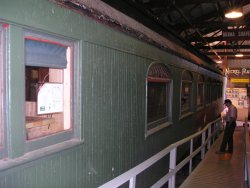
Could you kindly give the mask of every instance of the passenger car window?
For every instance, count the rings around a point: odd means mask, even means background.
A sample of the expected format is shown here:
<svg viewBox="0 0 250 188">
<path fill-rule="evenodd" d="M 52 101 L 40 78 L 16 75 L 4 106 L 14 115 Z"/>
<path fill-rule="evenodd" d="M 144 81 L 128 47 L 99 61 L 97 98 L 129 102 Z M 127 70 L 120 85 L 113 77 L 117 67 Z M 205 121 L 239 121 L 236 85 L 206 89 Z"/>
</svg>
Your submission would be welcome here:
<svg viewBox="0 0 250 188">
<path fill-rule="evenodd" d="M 77 105 L 79 103 L 74 102 L 77 98 L 73 98 L 72 96 L 77 93 L 77 84 L 73 84 L 77 79 L 76 64 L 74 61 L 74 43 L 66 40 L 36 34 L 34 35 L 27 33 L 24 40 L 25 74 L 25 115 L 26 141 L 32 141 L 28 150 L 36 149 L 36 145 L 42 146 L 42 143 L 32 145 L 32 142 L 39 142 L 50 143 L 47 138 L 51 138 L 51 144 L 73 138 L 74 134 L 75 125 L 73 121 L 74 119 L 72 115 L 74 110 L 78 108 L 77 106 L 73 106 L 73 104 Z M 47 141 L 44 140 L 40 138 L 46 138 Z"/>
<path fill-rule="evenodd" d="M 182 74 L 182 79 L 181 96 L 181 115 L 185 114 L 186 113 L 191 111 L 191 104 L 192 88 L 192 84 L 193 78 L 190 72 L 188 71 L 184 71 Z"/>
<path fill-rule="evenodd" d="M 59 132 L 71 129 L 71 84 L 71 74 L 70 47 L 51 41 L 43 41 L 40 38 L 32 39 L 25 37 L 25 67 L 26 101 L 25 105 L 26 111 L 26 138 L 29 140 L 49 135 Z"/>
<path fill-rule="evenodd" d="M 170 73 L 170 72 L 167 67 L 163 64 L 159 63 L 156 63 L 151 65 L 148 71 L 147 80 L 147 130 L 150 130 L 155 128 L 171 120 L 170 107 L 171 90 L 172 80 Z"/>
</svg>

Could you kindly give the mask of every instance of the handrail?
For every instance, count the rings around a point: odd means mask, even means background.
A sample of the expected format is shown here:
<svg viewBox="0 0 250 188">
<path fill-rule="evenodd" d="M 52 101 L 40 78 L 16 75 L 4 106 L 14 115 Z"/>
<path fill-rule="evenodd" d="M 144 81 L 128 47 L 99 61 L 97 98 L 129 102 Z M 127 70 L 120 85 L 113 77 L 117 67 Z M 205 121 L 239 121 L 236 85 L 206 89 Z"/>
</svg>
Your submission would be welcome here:
<svg viewBox="0 0 250 188">
<path fill-rule="evenodd" d="M 111 188 L 109 187 L 115 188 L 120 186 L 129 181 L 129 188 L 135 188 L 136 182 L 136 176 L 142 172 L 161 159 L 169 153 L 170 153 L 169 168 L 169 172 L 163 177 L 153 185 L 150 187 L 155 188 L 162 187 L 167 181 L 170 188 L 175 188 L 175 175 L 188 161 L 191 165 L 190 170 L 191 173 L 192 167 L 192 158 L 198 154 L 201 150 L 201 156 L 203 160 L 205 153 L 205 145 L 209 150 L 211 142 L 210 143 L 211 139 L 214 139 L 220 129 L 221 125 L 221 118 L 219 118 L 209 123 L 200 131 L 190 136 L 170 145 L 145 161 L 129 170 L 99 187 L 100 188 Z M 190 140 L 190 155 L 183 160 L 176 166 L 176 153 L 178 146 L 182 145 Z M 200 146 L 193 152 L 193 139 L 201 135 L 202 135 L 202 142 Z M 211 130 L 212 125 L 214 129 L 212 132 Z M 207 132 L 207 138 L 205 137 Z"/>
</svg>

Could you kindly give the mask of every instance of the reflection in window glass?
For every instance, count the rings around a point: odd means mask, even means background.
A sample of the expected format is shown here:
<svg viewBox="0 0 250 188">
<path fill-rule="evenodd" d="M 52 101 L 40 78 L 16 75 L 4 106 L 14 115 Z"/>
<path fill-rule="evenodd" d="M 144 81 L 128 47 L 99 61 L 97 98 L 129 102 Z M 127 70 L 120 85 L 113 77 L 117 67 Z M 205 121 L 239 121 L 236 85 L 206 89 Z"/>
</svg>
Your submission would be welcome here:
<svg viewBox="0 0 250 188">
<path fill-rule="evenodd" d="M 170 73 L 166 66 L 164 64 L 156 63 L 158 64 L 153 64 L 150 68 L 148 72 L 147 81 L 147 128 L 148 130 L 153 128 L 161 124 L 170 120 L 170 104 L 169 106 L 170 100 L 170 91 L 171 81 Z"/>
<path fill-rule="evenodd" d="M 192 76 L 190 72 L 186 71 L 184 71 L 182 75 L 182 82 L 181 99 L 181 114 L 184 114 L 190 111 L 191 111 L 191 104 L 192 88 Z"/>
</svg>

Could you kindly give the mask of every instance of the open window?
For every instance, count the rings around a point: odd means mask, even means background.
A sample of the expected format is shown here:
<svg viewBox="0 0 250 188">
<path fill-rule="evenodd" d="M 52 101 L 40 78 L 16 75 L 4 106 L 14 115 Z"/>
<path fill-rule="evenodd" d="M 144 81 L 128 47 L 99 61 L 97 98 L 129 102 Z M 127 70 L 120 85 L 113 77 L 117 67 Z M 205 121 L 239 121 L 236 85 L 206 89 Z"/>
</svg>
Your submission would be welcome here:
<svg viewBox="0 0 250 188">
<path fill-rule="evenodd" d="M 191 108 L 192 100 L 191 95 L 192 97 L 192 85 L 193 79 L 192 74 L 188 71 L 184 71 L 182 74 L 182 78 L 181 95 L 181 115 L 183 115 L 189 112 L 191 112 Z"/>
<path fill-rule="evenodd" d="M 26 140 L 36 140 L 37 138 L 41 138 L 65 132 L 72 132 L 73 128 L 72 117 L 72 107 L 73 71 L 73 45 L 66 41 L 61 41 L 51 38 L 48 39 L 42 36 L 26 36 L 24 41 L 25 47 L 25 98 Z"/>
<path fill-rule="evenodd" d="M 171 105 L 170 106 L 172 78 L 171 77 L 170 72 L 166 66 L 166 65 L 160 63 L 156 63 L 151 65 L 148 71 L 147 80 L 147 131 L 152 132 L 154 132 L 159 129 L 165 127 L 164 123 L 171 121 L 171 113 L 170 109 Z"/>
</svg>

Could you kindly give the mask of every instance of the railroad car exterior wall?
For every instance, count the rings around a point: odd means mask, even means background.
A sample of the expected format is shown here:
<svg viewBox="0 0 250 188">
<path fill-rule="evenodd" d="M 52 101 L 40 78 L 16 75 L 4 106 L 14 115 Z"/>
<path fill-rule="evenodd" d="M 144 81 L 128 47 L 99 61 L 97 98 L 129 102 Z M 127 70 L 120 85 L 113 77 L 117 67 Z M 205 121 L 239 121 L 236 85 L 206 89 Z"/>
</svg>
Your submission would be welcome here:
<svg viewBox="0 0 250 188">
<path fill-rule="evenodd" d="M 204 121 L 197 121 L 197 112 L 199 112 L 199 119 L 204 119 L 206 112 L 206 105 L 200 112 L 194 107 L 193 112 L 190 116 L 180 119 L 180 99 L 181 73 L 186 69 L 190 70 L 194 78 L 194 100 L 196 96 L 197 75 L 202 74 L 206 77 L 216 77 L 220 79 L 220 75 L 161 50 L 144 42 L 112 29 L 88 18 L 54 4 L 46 0 L 16 0 L 12 1 L 2 0 L 0 4 L 0 23 L 8 24 L 7 30 L 7 61 L 5 62 L 8 78 L 5 78 L 9 91 L 8 103 L 9 109 L 4 116 L 8 119 L 8 146 L 7 158 L 0 161 L 0 188 L 32 188 L 81 187 L 92 188 L 97 187 L 143 161 L 170 144 L 193 133 L 205 125 Z M 25 152 L 25 143 L 24 90 L 25 81 L 23 77 L 24 65 L 23 61 L 24 57 L 24 34 L 27 30 L 64 37 L 76 42 L 81 75 L 79 77 L 81 85 L 79 97 L 81 102 L 80 106 L 81 112 L 79 129 L 79 143 L 61 150 L 56 145 L 51 147 L 56 151 L 46 154 L 46 147 L 41 149 L 45 154 L 39 155 L 35 151 Z M 172 125 L 145 138 L 146 114 L 146 79 L 149 66 L 155 62 L 164 63 L 169 69 L 173 78 Z M 168 169 L 164 165 L 164 159 L 151 169 L 151 173 L 142 174 L 138 181 L 141 187 L 147 187 Z M 215 118 L 220 112 L 220 108 L 208 117 Z M 222 105 L 222 98 L 213 103 Z M 10 162 L 19 164 L 7 166 Z M 196 122 L 202 123 L 197 126 Z"/>
</svg>

